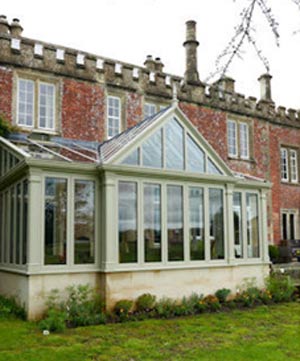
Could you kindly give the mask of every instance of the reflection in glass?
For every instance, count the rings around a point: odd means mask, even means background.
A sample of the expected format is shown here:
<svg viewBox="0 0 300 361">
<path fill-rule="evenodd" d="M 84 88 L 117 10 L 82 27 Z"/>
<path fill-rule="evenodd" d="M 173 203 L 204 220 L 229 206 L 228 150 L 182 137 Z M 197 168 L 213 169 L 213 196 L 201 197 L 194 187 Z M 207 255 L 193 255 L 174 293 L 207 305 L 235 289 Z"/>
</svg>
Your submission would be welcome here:
<svg viewBox="0 0 300 361">
<path fill-rule="evenodd" d="M 175 119 L 173 119 L 168 123 L 167 123 L 165 127 L 166 139 L 166 168 L 171 169 L 175 169 L 180 170 L 184 169 L 184 143 L 183 139 L 184 135 L 183 129 Z"/>
<path fill-rule="evenodd" d="M 183 201 L 182 186 L 167 185 L 167 220 L 168 242 L 168 261 L 179 261 L 183 260 L 184 256 L 183 249 Z"/>
<path fill-rule="evenodd" d="M 217 166 L 210 160 L 212 159 L 208 158 L 208 162 L 207 171 L 209 174 L 219 174 L 219 175 L 223 173 L 217 168 Z"/>
<path fill-rule="evenodd" d="M 160 185 L 154 184 L 144 184 L 144 232 L 145 262 L 157 262 L 161 261 L 161 189 Z"/>
<path fill-rule="evenodd" d="M 187 136 L 187 170 L 193 172 L 204 173 L 204 153 L 202 150 L 194 141 L 188 134 Z"/>
<path fill-rule="evenodd" d="M 209 200 L 210 222 L 210 243 L 211 259 L 224 259 L 224 233 L 223 210 L 223 191 L 220 189 L 209 189 Z"/>
<path fill-rule="evenodd" d="M 66 255 L 67 211 L 67 180 L 59 178 L 46 178 L 45 185 L 45 265 L 54 264 L 66 264 Z"/>
<path fill-rule="evenodd" d="M 134 182 L 119 182 L 119 222 L 118 220 L 119 228 L 119 263 L 126 263 L 137 262 L 137 236 L 138 238 L 137 229 L 137 184 Z"/>
<path fill-rule="evenodd" d="M 233 210 L 234 232 L 234 243 L 235 257 L 237 258 L 241 258 L 243 257 L 242 226 L 242 194 L 239 192 L 234 192 L 233 195 Z"/>
<path fill-rule="evenodd" d="M 161 129 L 155 133 L 151 136 L 150 136 L 148 140 L 143 143 L 142 148 L 143 165 L 146 166 L 156 168 L 162 168 L 162 129 Z"/>
<path fill-rule="evenodd" d="M 247 216 L 247 241 L 248 257 L 250 258 L 259 257 L 259 233 L 258 210 L 258 198 L 256 194 L 246 193 Z"/>
<path fill-rule="evenodd" d="M 124 159 L 121 163 L 121 164 L 130 165 L 139 165 L 140 161 L 140 155 L 139 148 L 138 148 L 135 150 Z"/>
<path fill-rule="evenodd" d="M 28 234 L 27 236 L 28 224 L 28 180 L 24 180 L 23 183 L 23 217 L 22 232 L 23 236 L 22 243 L 23 241 L 22 252 L 22 264 L 26 264 L 27 262 L 27 242 Z"/>
<path fill-rule="evenodd" d="M 16 198 L 17 196 L 16 203 L 16 259 L 15 263 L 18 264 L 20 263 L 20 258 L 21 232 L 21 226 L 20 228 L 21 223 L 20 220 L 22 219 L 21 216 L 21 183 L 19 183 L 18 185 L 17 183 L 16 194 Z"/>
<path fill-rule="evenodd" d="M 14 233 L 15 225 L 14 212 L 15 206 L 15 187 L 12 187 L 10 191 L 10 249 L 10 257 L 9 259 L 10 263 L 14 263 L 14 239 L 15 235 Z"/>
<path fill-rule="evenodd" d="M 83 180 L 75 180 L 75 189 L 74 212 L 74 264 L 84 264 L 93 263 L 95 255 L 95 228 L 94 224 L 95 220 L 95 185 L 93 181 Z"/>
<path fill-rule="evenodd" d="M 190 245 L 190 260 L 204 260 L 205 256 L 204 230 L 204 213 L 203 192 L 203 188 L 191 187 L 189 189 L 189 223 Z"/>
</svg>

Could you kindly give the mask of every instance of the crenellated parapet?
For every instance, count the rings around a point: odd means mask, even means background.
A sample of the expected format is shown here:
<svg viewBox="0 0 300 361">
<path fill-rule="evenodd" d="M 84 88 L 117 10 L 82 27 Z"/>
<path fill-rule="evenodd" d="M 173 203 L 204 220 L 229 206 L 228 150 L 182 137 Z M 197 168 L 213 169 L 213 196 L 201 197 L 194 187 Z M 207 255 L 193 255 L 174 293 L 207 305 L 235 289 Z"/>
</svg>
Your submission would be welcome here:
<svg viewBox="0 0 300 361">
<path fill-rule="evenodd" d="M 5 17 L 0 16 L 0 66 L 12 67 L 34 70 L 59 76 L 75 78 L 86 81 L 104 84 L 110 87 L 120 88 L 125 90 L 163 98 L 167 101 L 172 99 L 174 84 L 177 89 L 177 96 L 180 101 L 189 102 L 211 107 L 216 109 L 262 119 L 282 125 L 300 128 L 300 111 L 293 109 L 287 109 L 281 106 L 277 107 L 271 98 L 271 76 L 267 74 L 262 75 L 259 79 L 261 90 L 261 100 L 254 97 L 247 97 L 234 91 L 234 79 L 224 77 L 212 85 L 207 85 L 199 81 L 186 81 L 187 75 L 183 77 L 177 76 L 164 72 L 164 66 L 160 58 L 153 59 L 152 56 L 148 56 L 143 66 L 138 66 L 128 63 L 69 48 L 27 38 L 22 36 L 22 28 L 17 18 L 9 25 Z M 196 66 L 189 64 L 190 70 L 195 72 Z"/>
</svg>

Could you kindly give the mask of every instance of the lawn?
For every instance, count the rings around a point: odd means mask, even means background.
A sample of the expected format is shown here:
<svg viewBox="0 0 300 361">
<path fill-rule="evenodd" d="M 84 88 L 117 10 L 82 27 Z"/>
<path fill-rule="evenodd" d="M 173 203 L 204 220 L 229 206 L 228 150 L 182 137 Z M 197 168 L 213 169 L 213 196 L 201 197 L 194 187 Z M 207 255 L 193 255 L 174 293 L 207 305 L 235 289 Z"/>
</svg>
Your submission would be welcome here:
<svg viewBox="0 0 300 361">
<path fill-rule="evenodd" d="M 185 317 L 169 320 L 153 320 L 71 329 L 62 334 L 52 334 L 44 337 L 35 324 L 13 319 L 0 320 L 0 360 L 10 361 L 27 360 L 41 361 L 48 360 L 81 360 L 115 360 L 119 361 L 156 360 L 171 361 L 188 360 L 214 360 L 229 361 L 240 360 L 244 361 L 251 360 L 255 361 L 300 360 L 300 303 L 289 303 L 271 306 L 261 306 L 250 310 L 234 311 L 226 313 L 205 314 L 197 316 Z"/>
</svg>

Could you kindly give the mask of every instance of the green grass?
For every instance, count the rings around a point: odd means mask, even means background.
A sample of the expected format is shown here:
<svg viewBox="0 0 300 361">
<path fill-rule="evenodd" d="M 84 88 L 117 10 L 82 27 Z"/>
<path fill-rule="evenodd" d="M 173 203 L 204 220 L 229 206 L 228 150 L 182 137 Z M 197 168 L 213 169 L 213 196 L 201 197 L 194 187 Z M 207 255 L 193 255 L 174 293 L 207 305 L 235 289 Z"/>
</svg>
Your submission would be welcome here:
<svg viewBox="0 0 300 361">
<path fill-rule="evenodd" d="M 52 334 L 44 337 L 35 324 L 13 319 L 0 320 L 0 360 L 10 361 L 45 360 L 67 360 L 78 361 L 89 360 L 126 361 L 149 360 L 177 361 L 186 360 L 214 360 L 229 361 L 240 360 L 245 361 L 250 360 L 277 361 L 300 360 L 300 303 L 290 303 L 272 306 L 261 306 L 251 310 L 212 314 L 207 314 L 170 320 L 153 320 L 71 329 L 62 334 Z"/>
</svg>

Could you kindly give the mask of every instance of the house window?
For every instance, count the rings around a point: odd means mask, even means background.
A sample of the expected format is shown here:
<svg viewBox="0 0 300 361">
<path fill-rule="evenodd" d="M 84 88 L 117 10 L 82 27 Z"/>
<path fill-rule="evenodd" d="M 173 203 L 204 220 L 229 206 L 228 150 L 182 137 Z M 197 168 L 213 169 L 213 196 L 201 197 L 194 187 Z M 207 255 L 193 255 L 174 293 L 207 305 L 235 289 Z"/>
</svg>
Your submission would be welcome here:
<svg viewBox="0 0 300 361">
<path fill-rule="evenodd" d="M 298 154 L 297 150 L 288 148 L 281 148 L 280 152 L 281 158 L 281 180 L 284 182 L 298 183 Z"/>
<path fill-rule="evenodd" d="M 107 134 L 108 138 L 111 138 L 120 133 L 121 117 L 121 101 L 119 97 L 112 96 L 108 96 L 107 101 Z"/>
<path fill-rule="evenodd" d="M 95 184 L 93 181 L 85 180 L 75 180 L 74 205 L 74 264 L 85 264 L 94 263 L 95 257 Z"/>
<path fill-rule="evenodd" d="M 54 125 L 55 103 L 55 85 L 42 82 L 39 85 L 39 126 L 40 128 L 49 129 L 54 129 Z"/>
<path fill-rule="evenodd" d="M 144 108 L 144 118 L 145 118 L 149 117 L 153 115 L 157 112 L 157 108 L 155 104 L 151 103 L 145 103 Z"/>
<path fill-rule="evenodd" d="M 232 120 L 228 120 L 227 125 L 227 130 L 228 152 L 228 156 L 232 157 L 244 159 L 249 159 L 250 155 L 249 146 L 249 125 L 244 122 L 240 122 Z"/>
<path fill-rule="evenodd" d="M 56 89 L 54 84 L 30 79 L 19 78 L 18 81 L 17 115 L 17 124 L 24 127 L 37 128 L 47 130 L 55 130 L 55 107 Z"/>
<path fill-rule="evenodd" d="M 298 221 L 297 220 L 297 211 L 292 209 L 290 210 L 285 210 L 281 212 L 281 236 L 282 240 L 293 240 L 297 238 L 296 233 L 297 235 L 296 225 Z"/>
<path fill-rule="evenodd" d="M 45 265 L 58 264 L 66 264 L 67 244 L 67 179 L 61 178 L 46 178 L 45 187 L 45 208 L 44 212 L 45 236 L 44 235 L 45 244 L 44 261 Z"/>
<path fill-rule="evenodd" d="M 297 154 L 296 150 L 290 150 L 290 157 L 291 175 L 291 182 L 293 183 L 297 183 L 298 181 L 298 163 Z"/>
</svg>

